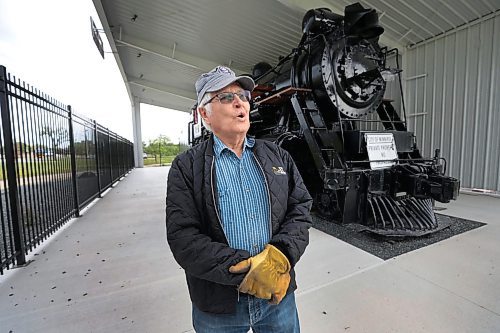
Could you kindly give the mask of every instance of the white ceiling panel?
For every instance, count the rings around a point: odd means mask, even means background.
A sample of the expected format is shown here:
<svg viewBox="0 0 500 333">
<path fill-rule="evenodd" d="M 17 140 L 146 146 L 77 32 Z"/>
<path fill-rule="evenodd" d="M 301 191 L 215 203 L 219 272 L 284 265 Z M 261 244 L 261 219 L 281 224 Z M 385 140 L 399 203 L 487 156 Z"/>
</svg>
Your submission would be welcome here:
<svg viewBox="0 0 500 333">
<path fill-rule="evenodd" d="M 131 97 L 142 102 L 176 109 L 188 112 L 195 99 L 194 83 L 200 74 L 220 64 L 229 65 L 238 73 L 250 73 L 253 66 L 260 61 L 266 61 L 274 65 L 280 56 L 286 56 L 298 43 L 301 37 L 301 23 L 304 13 L 310 8 L 327 7 L 342 15 L 343 8 L 353 2 L 346 0 L 164 0 L 93 0 L 106 33 L 113 49 L 117 51 L 116 58 Z M 421 42 L 496 12 L 500 9 L 500 0 L 368 0 L 359 2 L 366 8 L 375 8 L 379 13 L 381 25 L 386 29 L 380 41 L 388 46 L 404 48 Z"/>
</svg>

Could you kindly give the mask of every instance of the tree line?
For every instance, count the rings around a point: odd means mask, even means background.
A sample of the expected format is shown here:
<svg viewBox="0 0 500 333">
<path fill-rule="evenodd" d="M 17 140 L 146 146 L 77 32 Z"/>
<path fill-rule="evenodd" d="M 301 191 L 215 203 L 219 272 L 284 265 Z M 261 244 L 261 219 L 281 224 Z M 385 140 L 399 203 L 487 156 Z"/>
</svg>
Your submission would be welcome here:
<svg viewBox="0 0 500 333">
<path fill-rule="evenodd" d="M 143 141 L 143 149 L 144 153 L 148 155 L 148 157 L 167 156 L 175 156 L 180 153 L 180 149 L 179 144 L 172 143 L 169 137 L 161 134 L 158 138 L 151 140 L 147 143 Z"/>
</svg>

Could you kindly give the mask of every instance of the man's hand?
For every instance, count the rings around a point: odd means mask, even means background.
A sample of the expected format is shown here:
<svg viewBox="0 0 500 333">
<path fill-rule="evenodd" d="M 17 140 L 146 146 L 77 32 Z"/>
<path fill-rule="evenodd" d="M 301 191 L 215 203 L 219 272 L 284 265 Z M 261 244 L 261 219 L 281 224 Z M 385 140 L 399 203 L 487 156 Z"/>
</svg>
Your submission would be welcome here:
<svg viewBox="0 0 500 333">
<path fill-rule="evenodd" d="M 241 262 L 229 268 L 230 273 L 243 273 L 248 272 L 239 287 L 239 292 L 247 293 L 263 299 L 270 299 L 271 304 L 279 304 L 285 295 L 290 281 L 290 273 L 291 266 L 287 258 L 282 252 L 272 245 L 268 244 L 262 252 L 255 256 Z"/>
</svg>

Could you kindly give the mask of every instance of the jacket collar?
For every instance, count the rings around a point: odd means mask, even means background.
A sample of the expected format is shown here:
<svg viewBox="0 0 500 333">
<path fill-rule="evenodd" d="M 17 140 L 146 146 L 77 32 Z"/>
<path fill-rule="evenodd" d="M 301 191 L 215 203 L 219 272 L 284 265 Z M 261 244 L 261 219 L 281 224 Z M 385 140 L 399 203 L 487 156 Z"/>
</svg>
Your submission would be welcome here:
<svg viewBox="0 0 500 333">
<path fill-rule="evenodd" d="M 225 149 L 231 150 L 214 134 L 212 134 L 213 142 L 213 151 L 215 156 L 219 157 Z M 252 137 L 246 136 L 248 137 L 245 137 L 244 145 L 244 149 L 248 148 L 250 149 L 254 147 L 255 143 L 255 139 Z"/>
</svg>

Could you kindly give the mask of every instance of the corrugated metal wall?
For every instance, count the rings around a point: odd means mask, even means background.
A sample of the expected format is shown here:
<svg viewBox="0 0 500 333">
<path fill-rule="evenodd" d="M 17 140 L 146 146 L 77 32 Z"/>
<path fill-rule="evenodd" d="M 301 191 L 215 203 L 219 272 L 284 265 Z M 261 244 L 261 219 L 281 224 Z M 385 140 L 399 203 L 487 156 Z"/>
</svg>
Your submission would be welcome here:
<svg viewBox="0 0 500 333">
<path fill-rule="evenodd" d="M 406 50 L 405 83 L 405 100 L 409 130 L 414 131 L 417 138 L 417 142 L 425 156 L 433 156 L 435 147 L 441 149 L 441 153 L 448 161 L 448 174 L 461 180 L 461 186 L 467 188 L 480 188 L 500 191 L 500 31 L 500 16 L 496 15 L 478 23 L 465 27 L 447 35 Z"/>
<path fill-rule="evenodd" d="M 401 105 L 401 92 L 399 80 L 396 74 L 392 81 L 386 81 L 386 90 L 383 98 L 392 100 L 392 104 L 395 109 L 402 114 Z M 387 58 L 387 64 L 386 64 L 388 68 L 396 69 L 402 65 L 402 59 L 401 55 L 398 55 L 398 61 L 396 61 L 396 55 Z M 404 72 L 402 76 L 403 79 Z"/>
</svg>

